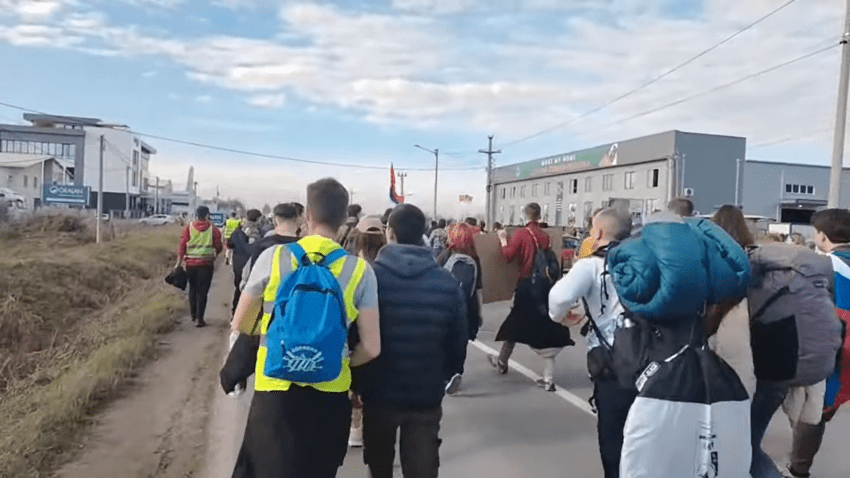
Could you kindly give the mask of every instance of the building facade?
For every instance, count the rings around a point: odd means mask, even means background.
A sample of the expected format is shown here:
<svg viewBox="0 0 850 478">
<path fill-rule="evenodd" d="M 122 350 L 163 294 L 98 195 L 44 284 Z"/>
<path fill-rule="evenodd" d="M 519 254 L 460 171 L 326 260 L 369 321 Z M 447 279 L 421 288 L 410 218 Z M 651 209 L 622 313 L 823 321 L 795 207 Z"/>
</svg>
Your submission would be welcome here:
<svg viewBox="0 0 850 478">
<path fill-rule="evenodd" d="M 829 191 L 830 168 L 826 166 L 748 160 L 745 164 L 743 174 L 743 187 L 742 205 L 745 213 L 774 219 L 780 222 L 798 224 L 809 224 L 812 214 L 818 210 L 827 206 Z M 842 172 L 842 193 L 839 207 L 850 208 L 850 168 L 844 168 Z"/>
<path fill-rule="evenodd" d="M 150 156 L 156 153 L 155 149 L 130 132 L 123 130 L 127 126 L 105 124 L 99 119 L 91 118 L 35 114 L 24 114 L 24 120 L 30 122 L 32 126 L 0 125 L 0 153 L 11 153 L 29 155 L 53 155 L 73 173 L 73 183 L 77 186 L 88 186 L 92 189 L 88 208 L 96 208 L 99 188 L 101 144 L 103 144 L 103 208 L 106 213 L 140 215 L 153 208 L 147 204 L 150 190 L 150 177 L 149 166 Z"/>
<path fill-rule="evenodd" d="M 522 211 L 524 204 L 535 201 L 541 205 L 544 221 L 550 225 L 584 227 L 595 209 L 617 203 L 626 204 L 637 222 L 654 211 L 664 209 L 671 198 L 682 196 L 691 197 L 698 212 L 712 212 L 718 205 L 740 201 L 742 182 L 741 173 L 746 150 L 746 138 L 671 131 L 663 133 L 539 159 L 494 169 L 492 176 L 492 220 L 508 225 L 525 223 Z"/>
<path fill-rule="evenodd" d="M 53 156 L 45 155 L 34 155 L 18 153 L 0 153 L 0 187 L 13 191 L 24 199 L 24 209 L 31 210 L 41 207 L 43 201 L 42 192 L 45 184 L 71 184 L 72 177 L 63 163 Z"/>
</svg>

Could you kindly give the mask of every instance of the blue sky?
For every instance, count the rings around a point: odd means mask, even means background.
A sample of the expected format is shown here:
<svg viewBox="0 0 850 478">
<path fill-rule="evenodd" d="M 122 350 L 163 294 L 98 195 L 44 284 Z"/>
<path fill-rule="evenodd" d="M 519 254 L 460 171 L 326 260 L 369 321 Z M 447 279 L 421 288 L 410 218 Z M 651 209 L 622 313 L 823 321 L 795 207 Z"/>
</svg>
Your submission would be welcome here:
<svg viewBox="0 0 850 478">
<path fill-rule="evenodd" d="M 659 82 L 599 112 L 544 135 L 515 144 L 510 143 L 554 126 L 623 94 L 774 9 L 788 0 L 661 0 L 312 0 L 0 0 L 0 100 L 49 113 L 96 117 L 126 124 L 141 132 L 297 158 L 413 169 L 433 167 L 433 157 L 412 144 L 441 150 L 440 205 L 450 215 L 483 210 L 484 170 L 454 171 L 450 168 L 481 168 L 488 134 L 496 135 L 496 146 L 505 145 L 498 164 L 507 164 L 671 129 L 748 137 L 748 158 L 827 164 L 838 70 L 838 48 L 778 71 L 631 121 L 625 118 L 717 86 L 835 43 L 843 22 L 840 1 L 799 0 L 760 25 Z M 388 171 L 327 168 L 209 151 L 150 139 L 159 152 L 151 167 L 153 173 L 182 183 L 189 166 L 194 164 L 201 193 L 210 196 L 219 185 L 223 196 L 240 197 L 255 205 L 297 198 L 308 181 L 326 175 L 338 176 L 371 211 L 387 208 Z M 431 207 L 434 172 L 411 170 L 405 184 L 412 201 Z M 0 107 L 0 122 L 20 121 L 21 112 Z M 457 204 L 459 193 L 476 197 L 471 207 Z"/>
</svg>

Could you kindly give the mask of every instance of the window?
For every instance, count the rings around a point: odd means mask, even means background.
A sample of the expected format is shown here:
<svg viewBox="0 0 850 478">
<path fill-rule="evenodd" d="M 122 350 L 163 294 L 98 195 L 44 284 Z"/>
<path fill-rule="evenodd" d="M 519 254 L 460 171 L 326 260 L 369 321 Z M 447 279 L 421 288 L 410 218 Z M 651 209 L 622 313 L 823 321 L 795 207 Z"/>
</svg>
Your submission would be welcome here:
<svg viewBox="0 0 850 478">
<path fill-rule="evenodd" d="M 76 145 L 74 144 L 70 144 L 69 151 L 69 157 L 71 158 L 75 158 L 76 156 Z"/>
<path fill-rule="evenodd" d="M 810 195 L 815 195 L 815 189 L 813 185 L 785 184 L 785 192 L 788 193 Z"/>
<path fill-rule="evenodd" d="M 591 202 L 585 202 L 584 205 L 584 217 L 586 222 L 591 219 L 592 212 L 593 208 L 593 203 Z"/>
<path fill-rule="evenodd" d="M 602 180 L 603 178 L 603 182 L 602 189 L 604 191 L 609 191 L 613 190 L 613 174 L 604 174 Z"/>
<path fill-rule="evenodd" d="M 813 195 L 814 193 L 814 187 L 810 185 L 811 186 L 807 186 L 807 194 Z"/>
<path fill-rule="evenodd" d="M 578 190 L 578 179 L 571 179 L 569 183 L 569 190 L 570 194 L 577 194 Z"/>
<path fill-rule="evenodd" d="M 516 196 L 516 188 L 514 185 L 511 190 L 511 198 L 515 198 Z"/>
<path fill-rule="evenodd" d="M 584 183 L 584 191 L 587 192 L 591 192 L 592 190 L 592 177 L 586 177 Z"/>
<path fill-rule="evenodd" d="M 70 156 L 70 145 L 68 144 L 62 144 L 62 157 L 64 157 L 66 158 Z"/>
<path fill-rule="evenodd" d="M 135 171 L 133 171 L 132 178 L 132 186 L 134 187 L 138 186 L 138 173 Z"/>
<path fill-rule="evenodd" d="M 792 192 L 795 193 L 799 193 L 799 185 L 795 185 L 797 184 L 793 185 L 793 189 Z"/>
<path fill-rule="evenodd" d="M 501 199 L 505 199 L 506 197 L 506 189 L 507 188 L 503 187 L 501 189 Z"/>
<path fill-rule="evenodd" d="M 648 216 L 652 214 L 656 211 L 660 210 L 659 205 L 659 200 L 657 199 L 648 199 L 646 202 L 646 207 L 645 216 Z"/>
<path fill-rule="evenodd" d="M 568 216 L 568 225 L 575 225 L 577 207 L 577 203 L 569 203 L 568 210 L 569 211 Z"/>
<path fill-rule="evenodd" d="M 35 143 L 35 154 L 43 154 L 43 147 L 42 143 Z"/>
<path fill-rule="evenodd" d="M 657 188 L 659 185 L 659 169 L 653 169 L 648 171 L 648 188 Z"/>
<path fill-rule="evenodd" d="M 15 141 L 14 144 L 14 152 L 18 153 L 22 153 L 23 151 L 23 147 L 24 147 L 21 141 Z"/>
<path fill-rule="evenodd" d="M 27 153 L 30 154 L 35 154 L 35 143 L 33 142 L 27 142 Z"/>
<path fill-rule="evenodd" d="M 132 164 L 133 166 L 137 166 L 138 165 L 139 157 L 139 152 L 136 150 L 133 151 Z"/>
<path fill-rule="evenodd" d="M 624 176 L 625 181 L 624 182 L 624 189 L 629 190 L 634 189 L 634 172 L 627 172 Z"/>
<path fill-rule="evenodd" d="M 29 176 L 25 175 L 23 177 L 23 183 L 24 187 L 28 187 L 28 177 Z"/>
<path fill-rule="evenodd" d="M 520 197 L 525 199 L 526 195 L 527 186 L 524 185 L 520 187 Z"/>
<path fill-rule="evenodd" d="M 539 184 L 533 184 L 531 188 L 531 195 L 532 197 L 536 197 L 538 196 L 539 188 Z"/>
<path fill-rule="evenodd" d="M 38 189 L 38 179 L 37 177 L 33 177 L 33 185 L 34 189 Z"/>
<path fill-rule="evenodd" d="M 785 192 L 787 193 L 791 193 L 792 191 L 792 185 L 790 184 L 786 184 Z"/>
<path fill-rule="evenodd" d="M 551 182 L 547 182 L 544 186 L 544 196 L 550 196 L 551 194 Z"/>
</svg>

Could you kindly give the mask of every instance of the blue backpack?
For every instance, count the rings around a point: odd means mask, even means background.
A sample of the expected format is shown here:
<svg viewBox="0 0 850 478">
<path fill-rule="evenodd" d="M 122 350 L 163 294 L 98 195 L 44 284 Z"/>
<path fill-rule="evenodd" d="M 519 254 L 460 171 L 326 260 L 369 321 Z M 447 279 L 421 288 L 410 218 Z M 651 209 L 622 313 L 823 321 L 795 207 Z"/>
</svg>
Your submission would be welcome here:
<svg viewBox="0 0 850 478">
<path fill-rule="evenodd" d="M 335 250 L 316 263 L 312 262 L 299 244 L 293 243 L 287 246 L 289 251 L 297 259 L 298 267 L 283 280 L 277 293 L 267 334 L 267 354 L 264 371 L 267 376 L 296 383 L 315 384 L 334 380 L 341 374 L 348 332 L 348 321 L 342 288 L 338 280 L 329 269 L 330 264 L 348 255 L 344 249 Z"/>
</svg>

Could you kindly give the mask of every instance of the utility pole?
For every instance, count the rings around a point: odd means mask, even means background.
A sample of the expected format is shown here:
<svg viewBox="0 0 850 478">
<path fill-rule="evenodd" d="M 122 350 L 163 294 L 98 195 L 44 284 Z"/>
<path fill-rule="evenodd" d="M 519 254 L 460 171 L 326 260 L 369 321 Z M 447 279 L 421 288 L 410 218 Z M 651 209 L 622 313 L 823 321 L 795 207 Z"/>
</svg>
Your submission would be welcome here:
<svg viewBox="0 0 850 478">
<path fill-rule="evenodd" d="M 155 214 L 159 214 L 159 178 L 160 177 L 156 176 L 156 180 L 155 199 Z"/>
<path fill-rule="evenodd" d="M 415 147 L 426 151 L 430 153 L 435 155 L 435 170 L 434 191 L 433 214 L 433 220 L 437 220 L 437 212 L 438 190 L 438 178 L 439 160 L 438 149 L 433 150 L 433 151 L 416 144 Z"/>
<path fill-rule="evenodd" d="M 842 50 L 837 107 L 835 125 L 833 148 L 831 162 L 830 187 L 828 202 L 828 208 L 839 208 L 841 196 L 840 192 L 843 161 L 848 95 L 848 85 L 850 85 L 850 46 L 847 42 L 850 38 L 850 0 L 847 0 L 846 6 L 844 30 L 841 37 Z"/>
<path fill-rule="evenodd" d="M 101 226 L 103 210 L 103 167 L 105 143 L 103 134 L 100 137 L 99 162 L 99 177 L 98 186 L 97 207 L 96 230 L 96 243 L 101 243 Z"/>
<path fill-rule="evenodd" d="M 400 180 L 400 195 L 404 197 L 404 180 L 406 176 L 407 178 L 407 173 L 402 172 L 398 172 L 397 175 Z"/>
<path fill-rule="evenodd" d="M 485 205 L 485 212 L 486 224 L 492 228 L 494 222 L 492 212 L 492 172 L 494 165 L 493 154 L 501 154 L 501 150 L 493 150 L 493 135 L 488 135 L 489 145 L 487 150 L 479 150 L 479 153 L 486 154 L 488 155 L 487 171 L 487 179 Z"/>
<path fill-rule="evenodd" d="M 130 168 L 128 165 L 126 168 L 125 181 L 126 185 L 125 200 L 125 218 L 129 219 L 130 215 Z"/>
</svg>

